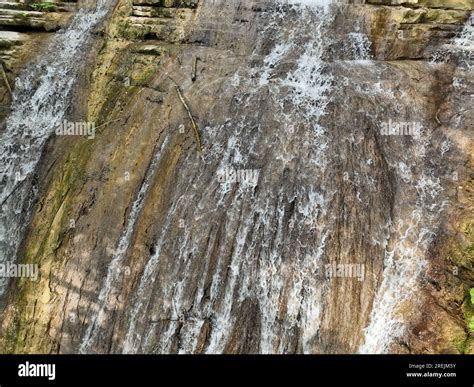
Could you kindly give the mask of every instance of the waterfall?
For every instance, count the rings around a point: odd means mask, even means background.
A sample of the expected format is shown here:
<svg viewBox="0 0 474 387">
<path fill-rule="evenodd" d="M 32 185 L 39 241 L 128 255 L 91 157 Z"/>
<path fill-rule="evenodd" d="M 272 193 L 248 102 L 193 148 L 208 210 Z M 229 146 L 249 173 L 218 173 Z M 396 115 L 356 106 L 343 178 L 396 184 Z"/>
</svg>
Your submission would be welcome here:
<svg viewBox="0 0 474 387">
<path fill-rule="evenodd" d="M 454 45 L 457 49 L 461 51 L 461 64 L 465 66 L 470 72 L 474 67 L 474 13 L 471 14 L 459 36 L 454 39 Z"/>
<path fill-rule="evenodd" d="M 406 336 L 408 323 L 415 320 L 424 271 L 429 267 L 428 258 L 449 204 L 451 163 L 442 157 L 450 151 L 443 124 L 434 122 L 432 107 L 427 101 L 429 84 L 416 91 L 410 67 L 431 80 L 431 69 L 384 61 L 373 58 L 371 44 L 360 19 L 349 25 L 337 24 L 347 16 L 359 18 L 362 12 L 350 12 L 344 3 L 327 0 L 209 0 L 183 12 L 194 16 L 181 42 L 158 58 L 147 54 L 145 60 L 136 60 L 136 45 L 151 45 L 156 52 L 162 43 L 130 41 L 126 46 L 133 58 L 122 64 L 123 51 L 110 51 L 121 60 L 113 61 L 114 82 L 119 82 L 123 72 L 130 71 L 130 80 L 151 62 L 156 66 L 139 91 L 134 87 L 124 91 L 138 104 L 146 100 L 144 109 L 118 105 L 126 118 L 121 136 L 133 125 L 133 135 L 151 151 L 132 195 L 120 191 L 120 200 L 127 201 L 124 223 L 121 214 L 113 254 L 83 263 L 76 250 L 72 252 L 69 266 L 81 271 L 93 266 L 98 272 L 67 283 L 71 290 L 54 299 L 66 315 L 69 310 L 81 315 L 80 324 L 65 324 L 53 333 L 45 326 L 60 351 L 143 353 L 311 353 L 355 351 L 362 353 L 386 353 Z M 112 4 L 100 0 L 95 10 L 80 10 L 67 29 L 56 34 L 45 56 L 22 72 L 16 83 L 11 113 L 0 141 L 0 206 L 0 263 L 15 260 L 31 214 L 38 188 L 35 178 L 45 145 L 68 114 L 81 63 L 86 60 L 93 43 L 93 32 L 110 11 Z M 419 119 L 421 131 L 409 136 L 387 136 L 377 131 L 390 119 Z M 327 267 L 335 264 L 368 266 L 366 278 L 328 276 Z M 472 53 L 472 18 L 451 44 L 451 49 Z M 93 229 L 96 215 L 109 220 L 107 212 L 109 195 L 103 195 L 82 219 Z M 194 112 L 204 152 L 197 156 L 191 137 L 175 128 L 187 127 Z M 141 131 L 149 118 L 157 130 Z M 135 154 L 137 167 L 144 159 L 139 146 Z M 130 265 L 132 275 L 125 278 L 125 263 Z M 90 251 L 101 253 L 94 240 Z M 8 284 L 0 281 L 0 294 Z"/>
<path fill-rule="evenodd" d="M 454 42 L 455 46 L 472 50 L 474 47 L 474 13 L 471 13 L 471 14 L 463 29 L 458 37 L 454 39 Z"/>
<path fill-rule="evenodd" d="M 431 61 L 433 64 L 440 63 L 445 63 L 455 59 L 461 68 L 465 66 L 468 70 L 472 70 L 474 58 L 474 13 L 471 13 L 462 29 L 455 38 L 451 39 L 449 43 L 434 51 Z"/>
<path fill-rule="evenodd" d="M 375 298 L 369 324 L 365 330 L 364 342 L 359 349 L 360 354 L 388 353 L 392 344 L 403 337 L 407 331 L 407 314 L 411 314 L 410 309 L 416 308 L 421 276 L 428 267 L 428 253 L 442 220 L 444 211 L 448 204 L 448 197 L 442 183 L 453 179 L 447 172 L 443 172 L 444 154 L 450 150 L 450 140 L 443 136 L 437 141 L 436 130 L 431 123 L 424 126 L 419 134 L 413 137 L 414 143 L 405 155 L 398 155 L 388 152 L 389 163 L 397 175 L 397 184 L 400 194 L 394 208 L 404 208 L 395 212 L 395 216 L 392 220 L 390 230 L 385 241 L 384 269 L 382 282 Z M 436 59 L 445 58 L 451 54 L 459 56 L 461 65 L 471 66 L 473 49 L 472 14 L 461 33 L 441 50 L 435 53 Z M 406 106 L 406 101 L 396 99 L 390 90 L 379 90 L 387 100 L 395 105 Z M 454 87 L 458 81 L 454 78 Z"/>
<path fill-rule="evenodd" d="M 29 218 L 37 191 L 34 175 L 45 144 L 66 116 L 68 108 L 70 108 L 72 92 L 81 67 L 81 62 L 85 61 L 91 46 L 93 30 L 107 14 L 114 3 L 108 0 L 99 0 L 95 9 L 80 10 L 67 28 L 57 33 L 51 42 L 46 53 L 35 63 L 26 68 L 16 80 L 11 110 L 0 140 L 0 203 L 1 207 L 0 220 L 0 263 L 15 261 L 18 249 Z M 4 292 L 8 279 L 0 278 L 0 295 Z"/>
<path fill-rule="evenodd" d="M 358 351 L 365 354 L 387 353 L 395 340 L 402 338 L 406 331 L 406 316 L 407 308 L 416 303 L 416 297 L 419 286 L 420 277 L 428 264 L 426 257 L 441 220 L 441 216 L 446 204 L 439 178 L 430 170 L 421 170 L 419 177 L 407 172 L 410 168 L 414 169 L 414 163 L 407 168 L 403 161 L 397 167 L 399 171 L 401 190 L 410 191 L 406 184 L 415 186 L 417 197 L 416 202 L 413 206 L 397 202 L 398 206 L 406 205 L 406 214 L 400 214 L 393 222 L 387 239 L 384 260 L 383 280 L 375 298 L 369 324 L 365 331 L 365 341 Z M 420 143 L 417 147 L 421 154 L 416 154 L 416 160 L 421 163 L 428 143 L 424 137 L 415 139 Z"/>
<path fill-rule="evenodd" d="M 302 156 L 301 167 L 293 193 L 278 189 L 270 176 L 261 171 L 259 181 L 241 185 L 233 192 L 233 182 L 213 182 L 207 185 L 198 202 L 190 206 L 196 199 L 196 192 L 190 187 L 176 199 L 174 204 L 168 211 L 158 240 L 140 278 L 128 316 L 128 330 L 122 350 L 126 353 L 139 352 L 152 345 L 161 353 L 172 352 L 173 339 L 178 331 L 180 336 L 179 353 L 195 353 L 200 332 L 207 323 L 213 327 L 205 353 L 225 353 L 235 322 L 235 307 L 250 299 L 259 299 L 261 320 L 260 353 L 286 352 L 292 329 L 297 326 L 302 330 L 304 352 L 311 351 L 309 343 L 317 335 L 323 283 L 317 273 L 325 250 L 325 242 L 331 222 L 327 208 L 333 193 L 325 190 L 321 177 L 325 172 L 329 135 L 318 123 L 326 110 L 332 78 L 324 69 L 324 31 L 332 16 L 328 1 L 285 1 L 280 4 L 291 7 L 277 7 L 259 33 L 259 41 L 274 40 L 273 49 L 262 58 L 258 42 L 255 52 L 246 63 L 260 60 L 260 67 L 242 65 L 224 87 L 242 99 L 242 112 L 231 118 L 232 125 L 205 128 L 203 140 L 211 147 L 206 152 L 205 169 L 214 168 L 213 176 L 221 176 L 225 170 L 237 165 L 253 165 L 252 154 L 274 148 L 275 160 L 270 164 L 276 176 L 283 176 L 286 167 Z M 190 229 L 184 229 L 180 240 L 173 242 L 169 236 L 174 223 L 182 216 L 186 206 L 191 218 L 203 216 L 209 220 L 214 212 L 227 212 L 219 260 L 207 290 L 203 274 L 190 309 L 187 296 L 194 268 L 192 256 L 199 250 L 198 239 Z M 280 120 L 271 139 L 263 137 L 258 132 L 248 133 L 248 127 L 253 118 L 244 112 L 265 94 L 273 107 L 272 113 Z M 149 295 L 155 281 L 160 283 L 160 302 L 154 315 L 161 332 L 158 342 L 154 343 L 155 325 L 143 330 L 142 315 L 150 306 Z M 285 294 L 289 299 L 284 328 L 279 323 L 279 300 Z M 170 249 L 175 252 L 174 267 L 166 275 L 159 271 Z M 289 253 L 287 246 L 293 242 L 295 237 L 308 244 Z M 212 251 L 207 248 L 203 273 L 210 267 Z M 297 203 L 294 213 L 288 214 L 288 204 Z M 206 181 L 202 169 L 194 181 Z M 289 62 L 292 68 L 288 73 L 279 70 Z M 295 113 L 286 114 L 285 104 L 292 106 Z M 295 138 L 303 148 L 295 147 L 293 141 L 280 140 Z M 231 247 L 233 251 L 227 259 L 224 251 Z M 257 185 L 261 188 L 257 195 L 254 190 Z M 227 139 L 218 136 L 223 133 L 228 135 Z M 157 279 L 164 274 L 167 280 Z"/>
</svg>

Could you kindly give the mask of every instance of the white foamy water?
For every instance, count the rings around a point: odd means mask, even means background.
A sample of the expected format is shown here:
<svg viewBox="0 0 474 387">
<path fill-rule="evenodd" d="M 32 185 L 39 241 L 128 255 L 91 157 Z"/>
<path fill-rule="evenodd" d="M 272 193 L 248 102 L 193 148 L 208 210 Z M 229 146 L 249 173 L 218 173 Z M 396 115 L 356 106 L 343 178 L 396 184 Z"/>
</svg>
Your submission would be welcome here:
<svg viewBox="0 0 474 387">
<path fill-rule="evenodd" d="M 134 353 L 153 347 L 156 352 L 194 353 L 197 349 L 198 339 L 205 323 L 211 326 L 205 353 L 225 353 L 237 319 L 236 306 L 253 299 L 258 301 L 261 330 L 259 348 L 262 353 L 285 352 L 296 327 L 302 331 L 302 352 L 312 352 L 311 342 L 318 333 L 323 285 L 318 274 L 328 235 L 326 228 L 332 225 L 326 210 L 333 194 L 325 191 L 322 182 L 314 186 L 318 173 L 324 173 L 328 135 L 318 122 L 325 112 L 329 99 L 331 76 L 323 71 L 324 27 L 331 17 L 327 2 L 307 1 L 299 2 L 293 1 L 292 5 L 299 8 L 297 21 L 281 10 L 268 25 L 263 28 L 261 38 L 275 37 L 275 46 L 262 61 L 262 68 L 241 67 L 229 82 L 228 86 L 252 90 L 252 96 L 243 98 L 256 98 L 267 91 L 275 109 L 272 113 L 284 123 L 275 129 L 274 137 L 266 139 L 254 133 L 250 136 L 245 134 L 249 118 L 241 116 L 230 125 L 217 128 L 206 128 L 205 133 L 219 133 L 233 129 L 224 146 L 216 139 L 212 139 L 212 148 L 207 150 L 209 160 L 217 159 L 216 174 L 235 165 L 249 165 L 252 161 L 251 155 L 259 152 L 261 146 L 272 148 L 276 158 L 270 167 L 275 175 L 282 174 L 286 167 L 304 153 L 309 171 L 299 171 L 301 178 L 309 181 L 291 193 L 281 190 L 274 192 L 265 170 L 260 171 L 259 194 L 254 196 L 255 185 L 240 184 L 236 190 L 231 183 L 224 182 L 217 185 L 207 185 L 199 195 L 199 201 L 193 205 L 194 217 L 208 219 L 216 212 L 225 211 L 226 217 L 218 252 L 212 252 L 210 246 L 204 253 L 204 274 L 209 269 L 212 253 L 219 257 L 208 289 L 205 288 L 205 276 L 199 281 L 192 301 L 186 296 L 196 274 L 193 257 L 199 253 L 198 241 L 191 230 L 185 228 L 178 240 L 172 241 L 169 233 L 184 202 L 192 202 L 197 199 L 192 190 L 182 195 L 168 211 L 160 236 L 154 247 L 155 252 L 148 260 L 133 299 L 123 353 Z M 152 304 L 148 296 L 158 278 L 160 282 L 160 303 L 154 306 L 155 326 L 142 321 L 142 317 Z M 291 147 L 289 137 L 293 136 L 295 121 L 304 125 L 299 134 L 298 141 L 303 144 L 302 148 Z M 290 253 L 285 250 L 303 235 L 311 236 L 309 244 Z M 280 321 L 282 296 L 288 298 L 284 322 Z M 288 220 L 288 201 L 297 202 L 296 209 Z M 290 34 L 286 35 L 281 23 L 285 24 L 287 16 L 292 25 Z M 291 71 L 279 74 L 279 67 L 287 63 L 291 63 Z M 295 109 L 292 114 L 285 113 L 283 104 L 290 104 Z M 259 75 L 258 83 L 252 83 L 250 73 Z M 171 251 L 173 266 L 166 264 Z M 174 348 L 177 333 L 179 331 L 179 346 Z M 232 254 L 227 257 L 225 251 L 231 246 Z M 166 271 L 160 270 L 160 265 L 167 266 Z M 193 180 L 199 182 L 203 177 L 198 176 Z M 211 233 L 210 237 L 213 241 L 217 237 Z"/>
<path fill-rule="evenodd" d="M 327 12 L 327 8 L 334 2 L 331 0 L 279 0 L 280 3 L 294 5 L 309 7 L 316 8 L 323 8 Z"/>
<path fill-rule="evenodd" d="M 403 337 L 406 331 L 406 321 L 411 311 L 417 304 L 417 292 L 419 288 L 419 278 L 427 267 L 426 254 L 435 234 L 437 219 L 444 207 L 444 203 L 439 201 L 442 190 L 438 183 L 428 176 L 423 176 L 417 188 L 422 184 L 428 184 L 432 194 L 438 202 L 435 206 L 435 210 L 424 205 L 423 200 L 427 200 L 426 196 L 421 196 L 409 219 L 405 222 L 399 221 L 392 229 L 392 239 L 391 250 L 385 250 L 383 280 L 374 302 L 370 323 L 366 329 L 365 340 L 358 352 L 367 354 L 380 353 L 387 353 L 390 349 L 390 345 L 396 340 Z"/>
<path fill-rule="evenodd" d="M 472 13 L 469 18 L 464 27 L 462 31 L 458 37 L 454 39 L 454 44 L 458 47 L 460 47 L 472 50 L 474 49 L 474 13 Z"/>
<path fill-rule="evenodd" d="M 433 64 L 438 63 L 448 62 L 450 59 L 457 58 L 457 61 L 461 67 L 465 67 L 471 71 L 473 67 L 474 57 L 474 13 L 471 14 L 460 33 L 447 44 L 434 52 L 432 56 L 431 61 Z"/>
<path fill-rule="evenodd" d="M 71 103 L 71 93 L 83 62 L 87 59 L 93 30 L 107 14 L 114 2 L 109 0 L 99 0 L 96 8 L 92 10 L 81 10 L 73 19 L 70 26 L 55 35 L 46 53 L 42 55 L 40 60 L 23 71 L 16 81 L 11 112 L 7 120 L 5 129 L 0 139 L 0 203 L 1 207 L 0 218 L 0 262 L 15 261 L 18 247 L 30 213 L 36 190 L 32 180 L 44 146 L 49 138 L 55 131 L 66 115 Z M 0 294 L 3 292 L 7 283 L 5 279 L 0 279 Z"/>
<path fill-rule="evenodd" d="M 240 316 L 244 315 L 248 327 L 257 329 L 258 351 L 262 353 L 313 352 L 320 333 L 324 295 L 328 290 L 320 270 L 341 215 L 334 210 L 335 193 L 329 190 L 328 171 L 337 154 L 331 146 L 337 139 L 321 123 L 330 102 L 334 79 L 324 58 L 328 32 L 326 28 L 332 17 L 330 1 L 314 0 L 282 0 L 283 7 L 260 32 L 259 39 L 270 47 L 263 59 L 257 47 L 248 62 L 244 62 L 221 90 L 238 100 L 237 112 L 223 124 L 206 127 L 202 132 L 206 152 L 198 166 L 192 151 L 182 156 L 180 174 L 173 177 L 173 187 L 179 187 L 166 208 L 156 216 L 159 232 L 123 315 L 125 339 L 113 349 L 128 353 L 144 352 L 217 353 L 228 351 Z M 2 180 L 3 213 L 0 217 L 0 237 L 3 259 L 17 250 L 22 228 L 21 215 L 23 207 L 29 208 L 31 180 L 45 142 L 65 115 L 77 74 L 77 59 L 86 56 L 88 33 L 107 12 L 102 2 L 97 11 L 78 15 L 70 29 L 57 37 L 55 44 L 75 51 L 62 54 L 56 59 L 47 57 L 19 80 L 13 112 L 0 146 L 6 179 Z M 444 204 L 439 177 L 423 166 L 430 144 L 422 137 L 414 139 L 416 145 L 398 158 L 388 152 L 387 161 L 396 172 L 400 194 L 394 207 L 400 209 L 375 242 L 385 247 L 384 262 L 383 278 L 375 298 L 361 353 L 383 353 L 405 333 L 406 308 L 414 304 L 419 279 L 426 265 L 426 254 L 433 239 Z M 133 242 L 134 232 L 168 140 L 168 136 L 156 149 L 131 207 L 127 220 L 103 281 L 80 346 L 81 354 L 93 351 L 103 332 L 110 328 L 108 319 L 117 306 L 116 295 L 120 294 L 125 260 Z M 347 48 L 354 65 L 370 65 L 370 44 L 366 35 L 357 30 L 348 35 Z M 242 167 L 259 171 L 259 180 L 240 184 L 216 179 L 224 171 Z M 462 32 L 460 46 L 469 40 L 469 33 Z M 258 164 L 260 155 L 270 156 L 264 163 Z M 17 173 L 19 177 L 16 182 L 7 178 Z M 222 224 L 214 225 L 213 219 L 222 219 Z M 198 347 L 204 335 L 205 347 Z M 13 220 L 13 230 L 7 229 Z"/>
<path fill-rule="evenodd" d="M 352 32 L 348 34 L 349 39 L 348 41 L 350 48 L 350 50 L 355 60 L 360 61 L 367 61 L 371 59 L 371 54 L 370 49 L 371 45 L 370 41 L 365 33 L 359 32 Z"/>
<path fill-rule="evenodd" d="M 426 167 L 426 159 L 429 149 L 433 146 L 430 142 L 431 130 L 425 129 L 421 133 L 413 138 L 413 145 L 408 153 L 390 155 L 389 162 L 397 174 L 398 200 L 394 205 L 395 211 L 384 245 L 386 245 L 382 282 L 375 297 L 369 323 L 365 330 L 364 342 L 359 349 L 359 353 L 369 354 L 390 352 L 390 346 L 397 340 L 402 338 L 406 332 L 407 319 L 416 315 L 420 278 L 427 267 L 427 254 L 442 218 L 442 214 L 446 204 L 440 180 L 432 169 Z"/>
<path fill-rule="evenodd" d="M 443 164 L 442 157 L 448 150 L 446 141 L 442 142 L 438 155 L 429 154 L 436 144 L 433 128 L 424 127 L 419 134 L 411 137 L 412 143 L 401 150 L 398 144 L 391 149 L 390 142 L 404 141 L 396 136 L 391 138 L 387 146 L 386 158 L 388 163 L 397 176 L 395 185 L 397 189 L 396 201 L 393 205 L 395 210 L 390 220 L 385 238 L 382 243 L 385 248 L 384 256 L 372 259 L 383 259 L 383 268 L 382 281 L 375 296 L 368 326 L 364 329 L 364 340 L 358 351 L 363 354 L 390 353 L 391 345 L 402 339 L 407 332 L 407 321 L 417 317 L 416 313 L 420 298 L 418 294 L 422 277 L 429 264 L 427 260 L 429 250 L 438 230 L 447 202 L 445 193 L 441 183 L 442 174 L 429 164 L 437 162 Z M 386 89 L 377 84 L 371 90 L 363 91 L 369 95 L 376 95 L 402 111 L 411 103 L 406 94 L 397 96 L 393 89 Z M 452 41 L 458 45 L 469 47 L 471 29 L 469 21 L 460 36 Z M 415 108 L 411 114 L 418 119 L 422 119 L 423 114 Z M 453 44 L 444 49 L 453 50 Z"/>
</svg>

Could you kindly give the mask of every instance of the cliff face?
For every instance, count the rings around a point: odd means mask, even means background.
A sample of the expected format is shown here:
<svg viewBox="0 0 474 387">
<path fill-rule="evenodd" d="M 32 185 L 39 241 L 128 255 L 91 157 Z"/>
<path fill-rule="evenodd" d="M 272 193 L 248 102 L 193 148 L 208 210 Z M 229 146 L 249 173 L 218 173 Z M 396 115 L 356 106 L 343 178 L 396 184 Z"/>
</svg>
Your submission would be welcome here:
<svg viewBox="0 0 474 387">
<path fill-rule="evenodd" d="M 0 2 L 0 57 L 9 85 L 5 82 L 2 73 L 2 81 L 0 85 L 0 118 L 2 122 L 8 114 L 11 97 L 9 89 L 13 86 L 15 80 L 22 68 L 44 49 L 53 34 L 68 23 L 69 19 L 77 9 L 77 1 L 65 3 L 55 0 L 47 2 L 34 2 L 6 1 Z"/>
<path fill-rule="evenodd" d="M 472 1 L 369 1 L 365 3 L 300 7 L 297 1 L 276 1 L 120 0 L 95 32 L 87 54 L 80 59 L 81 68 L 67 113 L 68 121 L 95 122 L 94 139 L 77 136 L 50 136 L 35 170 L 31 217 L 24 208 L 20 213 L 28 224 L 18 252 L 18 262 L 39 264 L 39 280 L 12 279 L 3 300 L 1 347 L 3 352 L 28 353 L 122 352 L 197 353 L 334 353 L 357 352 L 468 353 L 473 351 L 472 331 L 468 329 L 474 311 L 468 293 L 473 284 L 472 89 L 472 48 L 460 37 L 474 5 Z M 409 135 L 386 135 L 396 124 L 410 131 Z"/>
</svg>

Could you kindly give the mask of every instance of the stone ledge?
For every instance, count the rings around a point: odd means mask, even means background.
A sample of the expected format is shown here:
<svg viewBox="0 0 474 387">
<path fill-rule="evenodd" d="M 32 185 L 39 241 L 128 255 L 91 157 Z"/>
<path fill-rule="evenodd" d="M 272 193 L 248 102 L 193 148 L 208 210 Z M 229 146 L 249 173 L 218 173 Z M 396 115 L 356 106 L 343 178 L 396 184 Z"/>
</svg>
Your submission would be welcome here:
<svg viewBox="0 0 474 387">
<path fill-rule="evenodd" d="M 393 1 L 383 0 L 369 0 L 366 4 L 354 7 L 353 12 L 365 20 L 365 28 L 372 42 L 374 57 L 381 60 L 393 60 L 402 59 L 429 60 L 435 48 L 448 44 L 450 40 L 459 34 L 469 17 L 471 11 L 463 9 L 449 9 L 418 7 L 409 7 L 397 4 L 397 0 Z M 384 2 L 389 4 L 375 5 L 376 2 Z M 451 4 L 458 4 L 454 0 Z"/>
<path fill-rule="evenodd" d="M 400 6 L 400 5 L 412 8 L 418 8 L 422 7 L 426 8 L 447 9 L 464 10 L 468 11 L 474 9 L 474 0 L 367 0 L 366 3 L 369 4 L 379 5 L 396 6 Z"/>
</svg>

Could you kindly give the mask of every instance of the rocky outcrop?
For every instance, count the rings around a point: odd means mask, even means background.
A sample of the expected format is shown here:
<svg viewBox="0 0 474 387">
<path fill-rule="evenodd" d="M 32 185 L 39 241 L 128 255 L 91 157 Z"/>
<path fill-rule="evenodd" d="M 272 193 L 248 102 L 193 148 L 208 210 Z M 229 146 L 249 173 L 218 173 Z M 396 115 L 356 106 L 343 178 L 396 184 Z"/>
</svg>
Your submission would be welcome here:
<svg viewBox="0 0 474 387">
<path fill-rule="evenodd" d="M 438 50 L 441 46 L 448 43 L 462 29 L 474 6 L 472 1 L 428 1 L 424 2 L 414 1 L 385 1 L 369 0 L 366 6 L 359 9 L 363 13 L 359 16 L 365 20 L 366 28 L 370 31 L 371 39 L 376 57 L 385 60 L 408 59 L 429 60 L 433 57 L 434 51 Z M 372 12 L 365 12 L 368 8 Z"/>
<path fill-rule="evenodd" d="M 47 2 L 37 1 L 22 2 L 16 0 L 0 2 L 0 59 L 5 71 L 9 86 L 5 84 L 4 78 L 0 83 L 0 121 L 4 120 L 5 116 L 8 115 L 11 98 L 9 87 L 14 89 L 15 78 L 24 67 L 36 56 L 41 52 L 48 43 L 52 33 L 65 26 L 76 9 L 76 3 L 52 1 Z"/>
<path fill-rule="evenodd" d="M 320 14 L 301 15 L 295 10 L 277 7 L 274 2 L 217 2 L 212 6 L 195 1 L 161 0 L 119 1 L 107 26 L 100 31 L 90 70 L 81 81 L 71 119 L 96 123 L 95 139 L 57 136 L 49 140 L 38 171 L 38 201 L 20 253 L 21 261 L 40 265 L 39 281 L 11 281 L 2 318 L 1 351 L 18 353 L 133 352 L 222 352 L 231 353 L 286 352 L 340 353 L 360 350 L 423 353 L 472 353 L 470 289 L 473 285 L 472 268 L 472 107 L 468 99 L 474 80 L 471 72 L 454 55 L 447 63 L 430 64 L 436 50 L 442 50 L 463 27 L 473 7 L 470 1 L 369 1 L 365 4 L 338 5 L 322 24 Z M 382 136 L 379 125 L 390 120 L 421 123 L 429 135 L 423 139 Z M 245 184 L 245 179 L 224 185 L 219 178 L 227 169 L 258 171 L 258 184 Z M 364 277 L 338 278 L 325 271 L 334 264 L 364 268 Z M 204 149 L 200 156 L 188 114 L 196 119 Z M 325 28 L 334 36 L 317 45 Z M 397 254 L 393 271 L 387 252 Z M 367 343 L 367 330 L 376 344 Z M 403 335 L 391 334 L 404 326 Z M 396 279 L 399 268 L 406 277 Z"/>
</svg>

